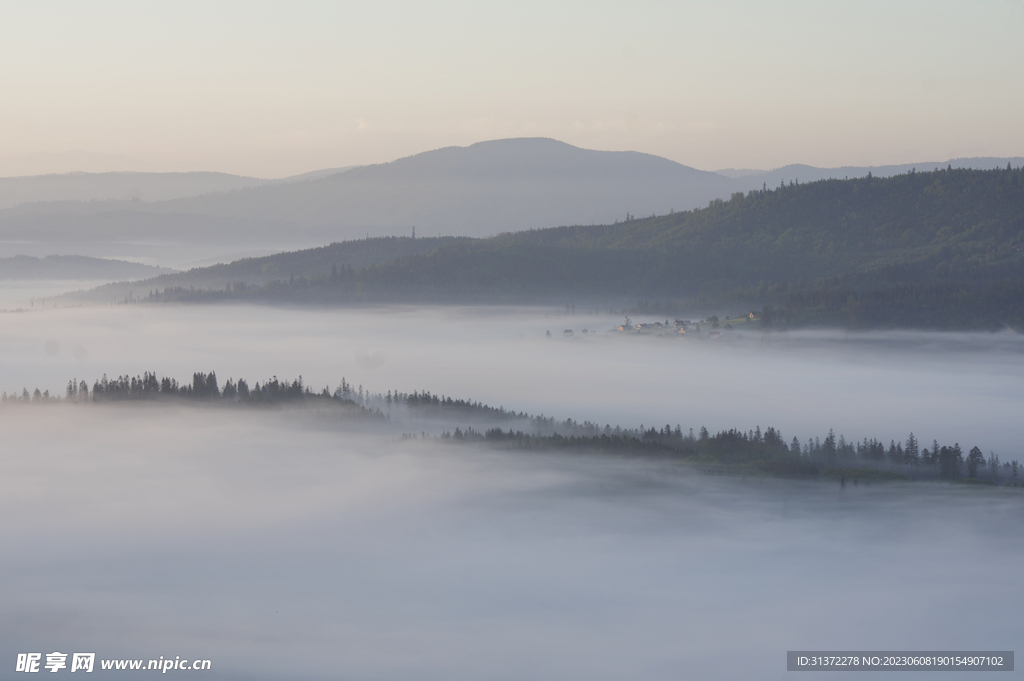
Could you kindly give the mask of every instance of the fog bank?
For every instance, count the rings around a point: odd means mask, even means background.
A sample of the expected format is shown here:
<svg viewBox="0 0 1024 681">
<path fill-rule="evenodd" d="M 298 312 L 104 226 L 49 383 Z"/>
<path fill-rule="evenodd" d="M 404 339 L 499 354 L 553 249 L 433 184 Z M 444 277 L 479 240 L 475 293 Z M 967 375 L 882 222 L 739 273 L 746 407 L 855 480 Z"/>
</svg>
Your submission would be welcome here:
<svg viewBox="0 0 1024 681">
<path fill-rule="evenodd" d="M 593 456 L 514 454 L 354 435 L 336 424 L 219 410 L 72 405 L 0 409 L 7 453 L 0 461 L 1 656 L 27 650 L 95 650 L 100 658 L 175 656 L 213 659 L 211 678 L 282 679 L 574 679 L 783 678 L 786 649 L 1012 649 L 1023 632 L 1018 617 L 1021 497 L 1009 490 L 954 489 L 944 485 L 854 486 L 709 478 L 667 464 Z"/>
<path fill-rule="evenodd" d="M 526 412 L 633 427 L 681 424 L 684 429 L 778 427 L 786 438 L 824 436 L 831 427 L 848 438 L 905 439 L 912 430 L 923 443 L 975 445 L 1008 461 L 1021 455 L 1016 423 L 1024 406 L 1024 343 L 1018 334 L 792 332 L 771 337 L 745 331 L 721 342 L 624 336 L 608 331 L 623 320 L 607 314 L 567 316 L 554 309 L 384 308 L 333 310 L 305 310 L 242 306 L 134 306 L 50 310 L 4 315 L 0 335 L 0 349 L 6 359 L 0 390 L 45 389 L 60 393 L 70 378 L 91 382 L 103 375 L 138 374 L 147 371 L 188 380 L 194 372 L 215 370 L 221 379 L 303 378 L 313 388 L 336 387 L 342 377 L 373 392 L 426 390 Z"/>
</svg>

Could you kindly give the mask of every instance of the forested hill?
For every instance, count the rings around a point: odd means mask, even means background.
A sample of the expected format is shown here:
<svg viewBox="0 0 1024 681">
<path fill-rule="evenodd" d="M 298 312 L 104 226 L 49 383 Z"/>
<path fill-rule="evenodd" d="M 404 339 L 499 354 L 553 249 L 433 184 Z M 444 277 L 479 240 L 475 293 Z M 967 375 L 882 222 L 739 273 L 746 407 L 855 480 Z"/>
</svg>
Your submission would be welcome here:
<svg viewBox="0 0 1024 681">
<path fill-rule="evenodd" d="M 916 262 L 944 255 L 981 266 L 1014 257 L 1024 245 L 1024 173 L 1018 169 L 989 171 L 957 170 L 905 174 L 884 179 L 827 180 L 736 194 L 729 201 L 714 201 L 704 209 L 601 226 L 577 226 L 524 232 L 499 238 L 506 243 L 578 249 L 605 248 L 664 251 L 715 259 L 715 266 L 728 268 L 730 281 L 749 279 L 751 270 L 778 278 L 835 276 L 896 263 Z M 799 263 L 800 272 L 789 270 Z"/>
<path fill-rule="evenodd" d="M 848 304 L 865 300 L 857 320 L 866 324 L 945 326 L 1019 324 L 1024 314 L 1024 175 L 1020 168 L 985 171 L 952 169 L 880 179 L 829 180 L 737 193 L 728 201 L 712 201 L 707 208 L 598 226 L 571 226 L 507 234 L 489 239 L 449 241 L 430 251 L 363 267 L 330 268 L 324 263 L 289 280 L 258 288 L 217 294 L 287 302 L 416 301 L 467 300 L 512 302 L 572 298 L 737 299 L 791 308 L 790 320 L 819 318 L 827 324 L 848 316 Z M 171 299 L 196 298 L 195 292 L 170 291 L 163 294 Z M 917 308 L 929 310 L 925 317 L 914 318 Z M 286 256 L 270 256 L 268 264 Z"/>
</svg>

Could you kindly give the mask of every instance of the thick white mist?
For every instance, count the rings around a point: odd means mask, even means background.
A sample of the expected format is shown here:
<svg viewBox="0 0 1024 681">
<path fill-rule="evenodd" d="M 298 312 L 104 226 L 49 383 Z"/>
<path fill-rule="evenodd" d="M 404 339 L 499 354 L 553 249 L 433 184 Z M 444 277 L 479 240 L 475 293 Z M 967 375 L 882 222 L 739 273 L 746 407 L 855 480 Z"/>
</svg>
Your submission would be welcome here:
<svg viewBox="0 0 1024 681">
<path fill-rule="evenodd" d="M 1018 566 L 1024 540 L 1019 524 L 1024 501 L 1014 490 L 958 490 L 936 485 L 851 486 L 715 478 L 691 474 L 681 467 L 637 459 L 499 452 L 354 434 L 342 423 L 293 412 L 68 405 L 8 406 L 0 410 L 6 447 L 0 462 L 0 654 L 7 662 L 23 651 L 95 651 L 102 658 L 211 658 L 214 679 L 680 679 L 783 678 L 786 649 L 1012 649 L 1021 637 Z"/>
<path fill-rule="evenodd" d="M 0 351 L 4 359 L 0 390 L 43 389 L 60 392 L 72 377 L 91 383 L 102 375 L 156 373 L 190 381 L 192 372 L 216 370 L 220 379 L 302 378 L 315 388 L 335 387 L 342 378 L 376 392 L 426 390 L 550 416 L 625 426 L 679 424 L 684 428 L 778 427 L 786 438 L 824 436 L 831 427 L 850 438 L 906 439 L 911 430 L 922 442 L 978 446 L 1007 460 L 1021 457 L 1017 420 L 1024 409 L 1024 340 L 1017 334 L 795 332 L 766 338 L 752 330 L 733 342 L 626 337 L 607 331 L 622 320 L 606 314 L 566 316 L 557 311 L 528 309 L 398 308 L 298 310 L 247 306 L 134 306 L 40 310 L 1 316 Z M 571 340 L 562 336 L 565 329 L 575 330 Z"/>
</svg>

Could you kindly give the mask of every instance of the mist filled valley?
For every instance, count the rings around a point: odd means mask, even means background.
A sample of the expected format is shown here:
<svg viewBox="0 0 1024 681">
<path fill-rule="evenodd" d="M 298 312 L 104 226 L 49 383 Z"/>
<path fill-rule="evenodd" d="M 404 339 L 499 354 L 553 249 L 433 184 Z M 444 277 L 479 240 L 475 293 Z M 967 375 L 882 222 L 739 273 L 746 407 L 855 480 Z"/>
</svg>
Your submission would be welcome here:
<svg viewBox="0 0 1024 681">
<path fill-rule="evenodd" d="M 1019 442 L 1011 425 L 1024 400 L 1017 386 L 1024 375 L 1024 342 L 1016 333 L 970 333 L 799 331 L 769 334 L 755 327 L 720 342 L 699 339 L 632 336 L 613 331 L 623 319 L 603 313 L 566 315 L 560 308 L 428 308 L 392 307 L 328 310 L 231 305 L 227 306 L 144 306 L 46 309 L 5 315 L 4 352 L 11 362 L 0 390 L 12 395 L 37 388 L 61 396 L 71 378 L 91 385 L 102 376 L 136 376 L 148 371 L 190 384 L 193 373 L 215 371 L 221 380 L 244 378 L 251 384 L 276 376 L 285 381 L 302 377 L 307 387 L 334 392 L 342 379 L 373 393 L 427 391 L 536 415 L 624 427 L 680 425 L 685 429 L 778 428 L 788 439 L 825 436 L 830 428 L 854 441 L 867 437 L 901 441 L 913 430 L 922 441 L 957 441 L 1016 457 Z"/>
<path fill-rule="evenodd" d="M 1024 2 L 715 3 L 411 2 L 97 3 L 8 3 L 0 14 L 0 625 L 0 680 L 31 672 L 116 680 L 167 675 L 229 681 L 645 681 L 833 678 L 843 670 L 891 680 L 1014 670 L 1014 647 L 1024 636 L 1024 125 Z"/>
<path fill-rule="evenodd" d="M 5 433 L 2 485 L 4 655 L 44 638 L 58 648 L 92 646 L 112 658 L 183 654 L 218 660 L 217 678 L 337 678 L 340 663 L 351 678 L 679 678 L 680 666 L 703 678 L 780 678 L 779 652 L 793 647 L 886 649 L 895 639 L 908 648 L 1010 649 L 1020 635 L 1018 575 L 1024 501 L 1008 468 L 998 470 L 999 487 L 923 480 L 903 482 L 712 473 L 692 458 L 648 452 L 499 446 L 484 439 L 457 441 L 444 435 L 503 426 L 529 430 L 530 422 L 469 410 L 427 416 L 398 402 L 420 390 L 555 420 L 634 429 L 778 430 L 786 442 L 842 433 L 849 442 L 917 439 L 996 453 L 1007 463 L 1018 458 L 1024 347 L 1016 334 L 744 332 L 726 342 L 620 334 L 615 316 L 547 308 L 388 307 L 336 310 L 246 306 L 136 306 L 5 312 L 0 347 L 8 361 L 0 413 Z M 191 390 L 193 375 L 214 371 L 223 387 L 302 380 L 312 396 L 348 391 L 353 404 L 313 400 L 241 408 L 199 400 L 103 400 L 94 387 L 102 376 L 169 375 Z M 94 401 L 67 399 L 65 385 L 85 382 Z M 21 389 L 46 391 L 52 399 L 20 401 Z M 878 470 L 914 471 L 882 462 Z"/>
<path fill-rule="evenodd" d="M 780 678 L 778 657 L 794 641 L 824 649 L 849 641 L 883 650 L 894 639 L 913 647 L 1011 647 L 1020 635 L 1016 583 L 1021 544 L 1019 495 L 980 495 L 973 489 L 856 487 L 770 480 L 721 480 L 646 461 L 451 450 L 420 442 L 397 442 L 293 420 L 191 410 L 144 413 L 118 406 L 105 413 L 84 413 L 62 406 L 57 413 L 26 413 L 4 429 L 13 450 L 4 460 L 4 487 L 5 540 L 3 600 L 5 654 L 46 638 L 55 648 L 94 648 L 113 658 L 177 654 L 214 659 L 223 670 L 212 678 L 338 678 L 340 671 L 354 678 L 679 678 L 680 667 L 703 678 Z M 75 430 L 51 428 L 54 417 Z"/>
<path fill-rule="evenodd" d="M 143 231 L 99 200 L 77 206 L 81 219 L 54 222 L 48 204 L 9 208 L 8 248 L 26 249 L 0 261 L 0 412 L 6 456 L 1 461 L 3 654 L 19 659 L 35 646 L 98 650 L 100 677 L 187 660 L 210 660 L 212 679 L 570 679 L 781 678 L 789 650 L 1010 650 L 1021 634 L 1019 577 L 1024 499 L 1020 414 L 1024 412 L 1024 234 L 1019 221 L 1024 171 L 1008 162 L 995 170 L 947 169 L 757 188 L 692 210 L 598 224 L 550 227 L 477 238 L 419 234 L 326 241 L 345 232 L 327 224 L 281 229 L 252 217 L 267 200 L 304 211 L 316 190 L 368 174 L 357 171 L 174 201 L 221 207 L 200 219 L 156 213 Z M 31 257 L 23 239 L 35 234 L 80 255 Z M 522 202 L 531 194 L 499 179 L 505 201 Z M 484 198 L 477 204 L 508 220 L 510 205 Z M 431 196 L 430 168 L 419 168 L 418 189 Z M 477 185 L 454 163 L 460 192 Z M 531 192 L 557 191 L 556 183 L 532 179 Z M 593 192 L 610 180 L 600 172 L 583 183 Z M 407 163 L 373 170 L 384 178 Z"/>
</svg>

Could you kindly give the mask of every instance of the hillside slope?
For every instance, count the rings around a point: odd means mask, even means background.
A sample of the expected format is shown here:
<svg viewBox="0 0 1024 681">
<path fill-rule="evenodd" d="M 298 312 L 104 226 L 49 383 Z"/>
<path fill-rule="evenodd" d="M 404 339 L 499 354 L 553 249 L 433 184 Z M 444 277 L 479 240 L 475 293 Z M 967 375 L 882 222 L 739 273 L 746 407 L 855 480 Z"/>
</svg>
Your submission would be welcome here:
<svg viewBox="0 0 1024 681">
<path fill-rule="evenodd" d="M 156 300 L 193 300 L 235 298 L 286 303 L 387 301 L 402 302 L 476 301 L 481 302 L 534 302 L 558 300 L 658 299 L 755 302 L 788 307 L 788 318 L 833 320 L 857 304 L 864 323 L 900 323 L 909 319 L 940 327 L 955 316 L 961 325 L 1014 323 L 1024 315 L 1024 172 L 1017 170 L 952 170 L 909 174 L 886 179 L 830 180 L 741 194 L 698 210 L 614 224 L 535 230 L 476 240 L 369 240 L 258 259 L 261 272 L 288 272 L 274 281 L 212 293 L 196 292 L 214 273 L 255 268 L 257 261 L 203 269 L 134 285 L 136 290 L 157 290 Z M 373 250 L 380 261 L 364 265 L 339 259 L 343 251 Z"/>
<path fill-rule="evenodd" d="M 186 289 L 223 289 L 231 285 L 262 286 L 269 283 L 316 277 L 326 278 L 332 273 L 342 273 L 369 268 L 384 263 L 432 253 L 447 246 L 472 240 L 464 237 L 419 238 L 401 237 L 375 237 L 356 241 L 336 242 L 322 247 L 279 253 L 269 256 L 244 258 L 228 263 L 193 268 L 184 272 L 175 272 L 140 280 L 107 285 L 90 292 L 71 294 L 75 297 L 92 300 L 114 300 L 143 291 L 179 288 Z"/>
<path fill-rule="evenodd" d="M 811 278 L 835 276 L 897 263 L 911 263 L 939 257 L 967 265 L 991 265 L 1016 256 L 1024 245 L 1024 174 L 1019 170 L 949 170 L 901 175 L 884 179 L 827 180 L 735 195 L 730 201 L 715 201 L 708 208 L 612 225 L 556 228 L 499 237 L 501 242 L 578 249 L 606 248 L 671 252 L 690 259 L 688 266 L 698 272 L 701 279 L 740 282 L 763 278 Z"/>
</svg>

